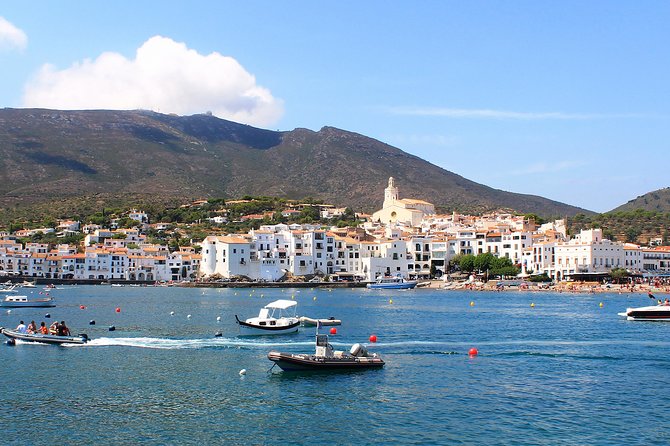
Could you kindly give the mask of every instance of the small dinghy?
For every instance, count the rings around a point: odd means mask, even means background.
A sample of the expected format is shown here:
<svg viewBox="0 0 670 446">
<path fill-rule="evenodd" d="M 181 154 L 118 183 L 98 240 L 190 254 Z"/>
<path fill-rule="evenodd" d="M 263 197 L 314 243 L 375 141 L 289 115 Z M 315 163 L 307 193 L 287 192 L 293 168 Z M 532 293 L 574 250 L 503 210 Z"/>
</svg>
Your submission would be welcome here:
<svg viewBox="0 0 670 446">
<path fill-rule="evenodd" d="M 318 323 L 322 326 L 332 326 L 341 325 L 341 320 L 331 317 L 327 319 L 316 319 L 307 317 L 305 316 L 298 318 L 303 326 L 310 326 L 315 327 Z"/>
<path fill-rule="evenodd" d="M 33 342 L 59 345 L 64 344 L 84 344 L 90 340 L 86 334 L 80 334 L 76 336 L 63 336 L 48 334 L 37 334 L 21 333 L 17 331 L 0 327 L 0 332 L 9 338 L 9 339 L 14 341 L 19 340 L 26 342 Z"/>
<path fill-rule="evenodd" d="M 350 370 L 359 370 L 383 367 L 385 363 L 377 353 L 368 353 L 366 347 L 360 344 L 354 344 L 348 354 L 342 351 L 334 351 L 331 344 L 328 341 L 328 335 L 316 333 L 316 349 L 314 354 L 301 354 L 287 353 L 272 351 L 268 352 L 268 359 L 272 361 L 284 371 L 327 371 Z"/>
</svg>

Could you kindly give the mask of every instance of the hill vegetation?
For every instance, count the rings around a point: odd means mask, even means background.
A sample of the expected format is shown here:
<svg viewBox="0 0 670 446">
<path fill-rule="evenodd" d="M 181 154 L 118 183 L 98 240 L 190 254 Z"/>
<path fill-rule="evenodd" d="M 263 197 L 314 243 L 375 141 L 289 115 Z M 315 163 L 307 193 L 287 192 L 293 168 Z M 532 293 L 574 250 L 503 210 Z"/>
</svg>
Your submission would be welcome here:
<svg viewBox="0 0 670 446">
<path fill-rule="evenodd" d="M 0 114 L 0 221 L 23 215 L 55 217 L 86 213 L 102 207 L 163 205 L 197 199 L 222 198 L 227 199 L 248 195 L 301 199 L 311 196 L 332 204 L 369 212 L 380 208 L 388 177 L 395 176 L 403 197 L 419 198 L 434 203 L 438 210 L 477 213 L 503 208 L 550 217 L 592 212 L 537 196 L 505 192 L 476 183 L 374 139 L 328 126 L 318 130 L 269 131 L 224 120 L 206 114 L 181 117 L 145 111 L 66 111 L 35 109 L 1 109 Z"/>
</svg>

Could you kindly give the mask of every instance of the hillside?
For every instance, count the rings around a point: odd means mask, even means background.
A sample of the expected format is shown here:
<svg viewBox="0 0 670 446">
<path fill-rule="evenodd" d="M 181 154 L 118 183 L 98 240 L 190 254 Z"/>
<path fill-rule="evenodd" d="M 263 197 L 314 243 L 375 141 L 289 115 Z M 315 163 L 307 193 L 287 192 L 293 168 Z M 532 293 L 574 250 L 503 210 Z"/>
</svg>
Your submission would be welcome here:
<svg viewBox="0 0 670 446">
<path fill-rule="evenodd" d="M 220 119 L 209 115 L 177 116 L 144 111 L 64 111 L 37 109 L 2 109 L 0 113 L 0 206 L 4 214 L 27 208 L 59 210 L 82 205 L 97 207 L 113 202 L 133 204 L 139 201 L 168 201 L 216 197 L 231 198 L 249 194 L 299 199 L 311 196 L 338 205 L 369 211 L 380 208 L 389 175 L 395 177 L 402 197 L 417 198 L 433 202 L 439 210 L 477 212 L 503 208 L 546 216 L 561 216 L 592 212 L 537 196 L 511 193 L 478 184 L 384 143 L 362 135 L 330 127 L 315 131 L 300 129 L 282 132 L 265 130 Z"/>
<path fill-rule="evenodd" d="M 617 212 L 634 211 L 640 209 L 646 211 L 666 213 L 670 212 L 670 188 L 665 188 L 650 192 L 629 201 L 611 211 L 612 212 Z"/>
</svg>

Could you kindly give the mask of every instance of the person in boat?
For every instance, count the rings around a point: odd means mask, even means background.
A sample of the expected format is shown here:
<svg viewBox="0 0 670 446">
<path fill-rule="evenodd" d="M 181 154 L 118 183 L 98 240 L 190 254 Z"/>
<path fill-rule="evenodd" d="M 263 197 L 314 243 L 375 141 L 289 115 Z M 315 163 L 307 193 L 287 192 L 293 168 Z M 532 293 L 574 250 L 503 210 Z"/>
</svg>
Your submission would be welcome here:
<svg viewBox="0 0 670 446">
<path fill-rule="evenodd" d="M 663 304 L 665 306 L 670 306 L 670 299 L 668 298 L 666 298 Z"/>
<path fill-rule="evenodd" d="M 25 334 L 27 333 L 27 329 L 25 324 L 23 320 L 22 319 L 17 327 L 16 326 L 16 331 L 20 333 Z"/>
<path fill-rule="evenodd" d="M 49 330 L 50 334 L 57 335 L 58 333 L 58 325 L 59 325 L 57 321 L 55 321 L 50 325 Z"/>
<path fill-rule="evenodd" d="M 58 335 L 61 336 L 71 336 L 69 328 L 67 327 L 64 320 L 58 325 Z"/>
<path fill-rule="evenodd" d="M 39 333 L 42 334 L 46 335 L 49 334 L 49 330 L 46 326 L 45 322 L 43 321 L 42 321 L 39 329 Z"/>
<path fill-rule="evenodd" d="M 35 334 L 37 331 L 37 329 L 35 321 L 33 321 L 35 320 L 31 321 L 27 328 L 28 335 L 29 334 Z"/>
</svg>

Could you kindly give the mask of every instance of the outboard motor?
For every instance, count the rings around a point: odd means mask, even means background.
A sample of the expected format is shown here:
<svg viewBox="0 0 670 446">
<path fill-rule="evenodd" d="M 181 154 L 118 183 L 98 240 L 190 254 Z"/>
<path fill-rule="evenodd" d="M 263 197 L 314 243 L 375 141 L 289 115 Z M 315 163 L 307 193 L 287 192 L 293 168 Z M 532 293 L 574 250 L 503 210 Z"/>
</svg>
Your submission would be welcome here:
<svg viewBox="0 0 670 446">
<path fill-rule="evenodd" d="M 84 342 L 88 342 L 89 340 L 89 339 L 88 335 L 84 333 L 80 333 L 79 336 L 81 336 L 83 338 Z"/>
<path fill-rule="evenodd" d="M 367 348 L 363 345 L 359 343 L 357 343 L 352 346 L 350 350 L 350 354 L 356 357 L 365 357 L 368 355 Z"/>
</svg>

